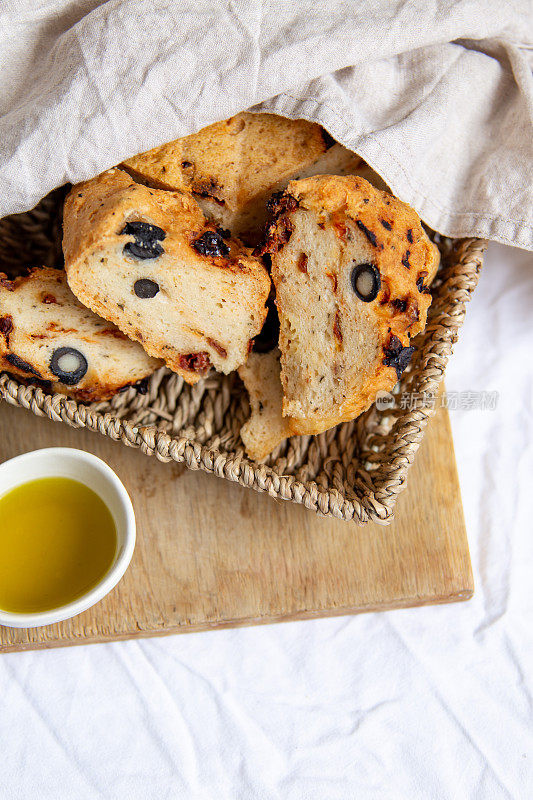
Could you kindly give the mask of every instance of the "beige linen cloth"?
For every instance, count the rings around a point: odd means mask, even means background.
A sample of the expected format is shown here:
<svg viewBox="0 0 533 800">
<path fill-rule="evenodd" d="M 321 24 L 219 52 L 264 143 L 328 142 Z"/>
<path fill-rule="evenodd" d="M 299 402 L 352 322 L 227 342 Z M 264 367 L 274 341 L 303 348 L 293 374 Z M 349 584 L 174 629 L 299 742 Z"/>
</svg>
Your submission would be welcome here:
<svg viewBox="0 0 533 800">
<path fill-rule="evenodd" d="M 532 78 L 533 12 L 532 0 L 435 0 L 431 3 L 393 0 L 361 0 L 357 2 L 198 0 L 187 2 L 124 0 L 4 0 L 0 4 L 0 216 L 30 208 L 53 187 L 90 177 L 134 154 L 186 134 L 245 109 L 265 110 L 321 122 L 334 137 L 366 159 L 400 198 L 412 205 L 431 228 L 451 236 L 481 236 L 533 250 L 533 82 Z"/>
</svg>

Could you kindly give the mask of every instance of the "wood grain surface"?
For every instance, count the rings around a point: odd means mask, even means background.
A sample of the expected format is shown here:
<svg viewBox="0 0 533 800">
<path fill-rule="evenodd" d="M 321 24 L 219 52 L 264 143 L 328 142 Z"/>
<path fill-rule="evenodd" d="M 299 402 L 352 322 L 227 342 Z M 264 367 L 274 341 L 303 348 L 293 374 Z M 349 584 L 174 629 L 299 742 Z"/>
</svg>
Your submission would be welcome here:
<svg viewBox="0 0 533 800">
<path fill-rule="evenodd" d="M 137 545 L 131 565 L 119 585 L 97 605 L 71 620 L 33 630 L 0 628 L 0 652 L 107 641 L 135 637 L 380 610 L 469 599 L 473 592 L 473 582 L 449 421 L 446 410 L 440 409 L 432 420 L 409 477 L 408 487 L 399 499 L 394 523 L 387 527 L 372 525 L 357 527 L 352 523 L 319 517 L 300 506 L 275 499 L 174 463 L 164 464 L 102 436 L 38 418 L 24 410 L 0 404 L 0 461 L 33 449 L 52 446 L 69 446 L 87 450 L 104 459 L 119 475 L 132 497 L 138 526 Z"/>
</svg>

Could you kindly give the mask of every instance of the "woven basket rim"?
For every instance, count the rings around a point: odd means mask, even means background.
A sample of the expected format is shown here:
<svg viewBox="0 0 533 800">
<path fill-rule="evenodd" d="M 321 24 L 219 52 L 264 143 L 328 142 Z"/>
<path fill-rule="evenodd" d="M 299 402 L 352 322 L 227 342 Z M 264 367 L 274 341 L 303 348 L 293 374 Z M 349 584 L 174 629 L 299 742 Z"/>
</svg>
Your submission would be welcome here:
<svg viewBox="0 0 533 800">
<path fill-rule="evenodd" d="M 394 458 L 382 464 L 376 476 L 362 469 L 358 473 L 368 490 L 361 499 L 345 497 L 337 488 L 322 489 L 314 480 L 303 482 L 293 475 L 278 474 L 275 467 L 250 461 L 241 450 L 226 452 L 184 436 L 170 434 L 154 425 L 137 425 L 113 415 L 112 411 L 102 411 L 80 403 L 61 394 L 48 394 L 39 386 L 23 384 L 5 373 L 0 375 L 0 398 L 13 405 L 23 407 L 37 415 L 64 422 L 74 427 L 85 427 L 136 448 L 163 461 L 183 462 L 191 469 L 200 469 L 280 499 L 291 500 L 319 513 L 361 524 L 370 521 L 387 525 L 393 518 L 395 500 L 404 487 L 408 472 L 434 409 L 429 407 L 412 410 L 398 418 L 387 437 L 394 443 Z M 459 329 L 465 316 L 466 305 L 475 287 L 487 244 L 486 240 L 469 238 L 454 241 L 456 254 L 443 278 L 450 293 L 448 308 L 435 318 L 431 306 L 427 329 L 421 336 L 425 364 L 416 375 L 425 392 L 437 393 Z"/>
</svg>

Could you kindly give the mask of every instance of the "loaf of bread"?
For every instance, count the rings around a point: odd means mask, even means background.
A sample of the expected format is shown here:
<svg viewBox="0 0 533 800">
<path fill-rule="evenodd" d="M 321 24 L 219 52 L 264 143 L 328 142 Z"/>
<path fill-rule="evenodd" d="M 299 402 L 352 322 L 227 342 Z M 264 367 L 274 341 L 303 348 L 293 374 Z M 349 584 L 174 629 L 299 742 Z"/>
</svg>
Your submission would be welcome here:
<svg viewBox="0 0 533 800">
<path fill-rule="evenodd" d="M 265 305 L 271 286 L 270 278 L 261 261 L 237 241 L 208 221 L 190 193 L 152 189 L 134 182 L 125 171 L 113 169 L 72 189 L 65 202 L 63 246 L 68 283 L 77 298 L 96 313 L 113 323 L 130 338 L 141 343 L 148 354 L 164 360 L 168 367 L 181 375 L 192 385 L 213 366 L 226 374 L 246 361 L 251 341 L 260 331 L 267 313 Z"/>
<path fill-rule="evenodd" d="M 287 190 L 273 199 L 270 205 L 272 217 L 264 243 L 257 251 L 270 254 L 280 322 L 281 380 L 283 391 L 283 413 L 293 434 L 315 434 L 358 416 L 372 404 L 378 391 L 392 389 L 415 352 L 410 339 L 424 329 L 431 298 L 428 288 L 438 267 L 438 252 L 425 233 L 417 215 L 410 207 L 359 177 L 317 176 L 289 183 Z"/>
<path fill-rule="evenodd" d="M 302 120 L 292 120 L 272 114 L 259 114 L 243 112 L 227 120 L 208 126 L 195 134 L 184 137 L 129 159 L 121 165 L 137 180 L 155 188 L 191 192 L 198 201 L 205 213 L 217 224 L 249 244 L 254 244 L 258 233 L 266 220 L 266 202 L 272 192 L 315 162 L 327 149 L 332 142 L 319 125 Z"/>
<path fill-rule="evenodd" d="M 162 363 L 148 356 L 141 347 L 123 334 L 113 325 L 97 316 L 78 302 L 67 285 L 65 272 L 51 268 L 35 267 L 26 275 L 10 280 L 4 275 L 0 275 L 0 363 L 3 370 L 22 378 L 49 382 L 52 389 L 85 402 L 107 399 L 124 387 L 135 384 L 152 374 Z"/>
</svg>

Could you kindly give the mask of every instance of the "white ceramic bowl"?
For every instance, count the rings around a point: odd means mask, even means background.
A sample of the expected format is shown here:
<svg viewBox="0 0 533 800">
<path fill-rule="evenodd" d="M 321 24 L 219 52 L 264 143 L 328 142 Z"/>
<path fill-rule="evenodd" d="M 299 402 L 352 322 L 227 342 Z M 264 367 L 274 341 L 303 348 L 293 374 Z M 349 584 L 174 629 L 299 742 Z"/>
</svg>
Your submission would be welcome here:
<svg viewBox="0 0 533 800">
<path fill-rule="evenodd" d="M 128 567 L 134 551 L 136 535 L 135 517 L 130 497 L 117 475 L 105 462 L 93 455 L 80 450 L 68 448 L 49 448 L 29 452 L 0 464 L 0 496 L 20 485 L 32 480 L 47 477 L 67 477 L 81 482 L 98 494 L 110 510 L 116 526 L 117 548 L 113 563 L 100 582 L 89 591 L 71 603 L 48 611 L 23 614 L 0 610 L 0 625 L 18 628 L 26 628 L 46 625 L 70 618 L 93 606 L 114 588 Z"/>
</svg>

